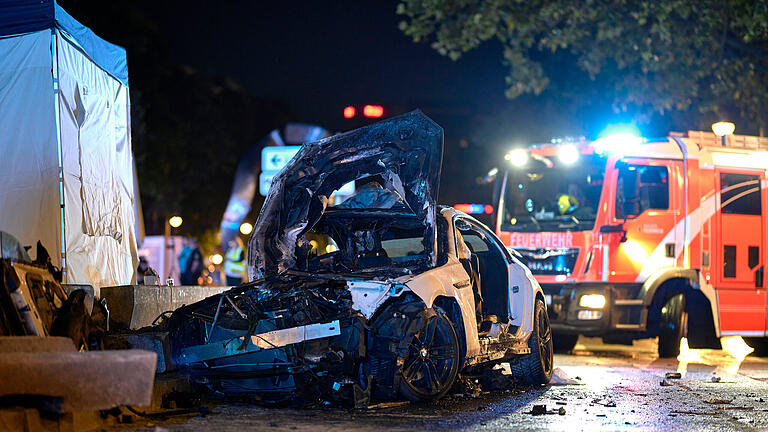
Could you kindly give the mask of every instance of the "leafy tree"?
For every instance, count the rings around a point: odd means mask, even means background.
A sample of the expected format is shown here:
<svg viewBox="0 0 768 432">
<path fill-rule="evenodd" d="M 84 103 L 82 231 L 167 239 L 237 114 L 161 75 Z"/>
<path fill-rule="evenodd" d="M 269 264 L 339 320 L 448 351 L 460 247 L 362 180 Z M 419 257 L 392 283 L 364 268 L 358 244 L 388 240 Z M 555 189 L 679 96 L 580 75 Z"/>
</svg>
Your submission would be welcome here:
<svg viewBox="0 0 768 432">
<path fill-rule="evenodd" d="M 539 94 L 549 87 L 554 56 L 569 59 L 612 96 L 614 109 L 624 111 L 631 109 L 645 115 L 694 109 L 712 116 L 737 114 L 762 130 L 768 120 L 765 107 L 768 95 L 768 3 L 764 0 L 430 0 L 402 0 L 396 11 L 405 17 L 399 27 L 416 42 L 429 42 L 436 51 L 455 60 L 484 42 L 496 39 L 503 45 L 503 60 L 510 67 L 506 97 L 515 98 L 526 93 Z"/>
</svg>

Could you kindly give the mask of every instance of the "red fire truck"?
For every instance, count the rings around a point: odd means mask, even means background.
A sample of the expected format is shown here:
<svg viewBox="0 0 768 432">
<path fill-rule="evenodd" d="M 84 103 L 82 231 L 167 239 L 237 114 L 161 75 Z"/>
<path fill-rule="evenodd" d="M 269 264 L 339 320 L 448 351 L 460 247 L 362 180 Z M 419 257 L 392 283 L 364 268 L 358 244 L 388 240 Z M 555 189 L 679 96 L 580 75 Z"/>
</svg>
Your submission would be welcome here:
<svg viewBox="0 0 768 432">
<path fill-rule="evenodd" d="M 766 261 L 768 198 L 768 138 L 734 135 L 721 137 L 709 132 L 692 131 L 672 134 L 662 139 L 644 139 L 628 135 L 616 135 L 595 140 L 537 145 L 507 153 L 508 169 L 498 173 L 497 234 L 531 270 L 544 289 L 547 298 L 556 349 L 563 351 L 572 349 L 579 335 L 601 336 L 608 343 L 631 343 L 633 339 L 657 337 L 660 357 L 678 356 L 681 338 L 687 336 L 690 347 L 719 347 L 719 336 L 740 335 L 759 352 L 768 350 L 768 297 L 764 275 Z"/>
</svg>

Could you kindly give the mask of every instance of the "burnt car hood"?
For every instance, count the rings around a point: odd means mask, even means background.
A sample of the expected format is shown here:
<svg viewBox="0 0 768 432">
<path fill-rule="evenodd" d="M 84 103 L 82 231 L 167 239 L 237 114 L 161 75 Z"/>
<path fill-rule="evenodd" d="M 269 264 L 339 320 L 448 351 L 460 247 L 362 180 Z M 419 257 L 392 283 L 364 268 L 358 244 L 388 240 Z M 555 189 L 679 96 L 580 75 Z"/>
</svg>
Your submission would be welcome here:
<svg viewBox="0 0 768 432">
<path fill-rule="evenodd" d="M 295 266 L 297 247 L 306 243 L 304 235 L 319 221 L 328 203 L 328 197 L 346 183 L 371 176 L 381 176 L 384 188 L 397 194 L 408 209 L 421 219 L 425 226 L 425 244 L 434 262 L 436 238 L 436 198 L 438 191 L 443 145 L 443 129 L 420 111 L 412 112 L 318 141 L 305 144 L 291 161 L 276 175 L 258 218 L 248 245 L 248 267 L 250 280 L 278 274 Z"/>
</svg>

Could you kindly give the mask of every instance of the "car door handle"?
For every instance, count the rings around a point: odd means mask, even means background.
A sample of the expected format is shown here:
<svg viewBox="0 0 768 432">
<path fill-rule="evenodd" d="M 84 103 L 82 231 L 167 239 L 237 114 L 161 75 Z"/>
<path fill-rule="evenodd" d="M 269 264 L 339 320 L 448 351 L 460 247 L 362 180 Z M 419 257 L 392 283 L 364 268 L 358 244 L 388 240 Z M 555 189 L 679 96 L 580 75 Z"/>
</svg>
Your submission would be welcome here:
<svg viewBox="0 0 768 432">
<path fill-rule="evenodd" d="M 453 284 L 455 288 L 460 289 L 462 289 L 471 286 L 471 284 L 469 280 L 464 280 L 466 281 L 462 281 L 456 282 Z"/>
<path fill-rule="evenodd" d="M 755 287 L 758 288 L 762 288 L 763 286 L 763 267 L 761 266 L 755 273 Z"/>
</svg>

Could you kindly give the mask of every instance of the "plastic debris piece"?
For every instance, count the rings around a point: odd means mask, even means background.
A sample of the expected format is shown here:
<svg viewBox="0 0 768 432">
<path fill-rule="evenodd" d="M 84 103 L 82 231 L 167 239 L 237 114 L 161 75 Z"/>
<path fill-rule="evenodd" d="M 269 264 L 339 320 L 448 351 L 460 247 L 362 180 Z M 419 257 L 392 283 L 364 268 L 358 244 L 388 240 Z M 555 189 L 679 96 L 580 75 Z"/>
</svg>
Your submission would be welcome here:
<svg viewBox="0 0 768 432">
<path fill-rule="evenodd" d="M 561 415 L 565 415 L 566 413 L 566 412 L 565 408 L 561 407 L 558 410 L 558 414 Z"/>
<path fill-rule="evenodd" d="M 682 374 L 679 372 L 669 372 L 665 374 L 665 379 L 680 379 L 682 378 Z"/>
<path fill-rule="evenodd" d="M 721 382 L 721 378 L 718 376 L 715 376 L 711 377 L 711 382 L 716 383 L 717 383 Z"/>
<path fill-rule="evenodd" d="M 666 379 L 660 381 L 660 386 L 672 386 L 673 384 Z"/>
</svg>

